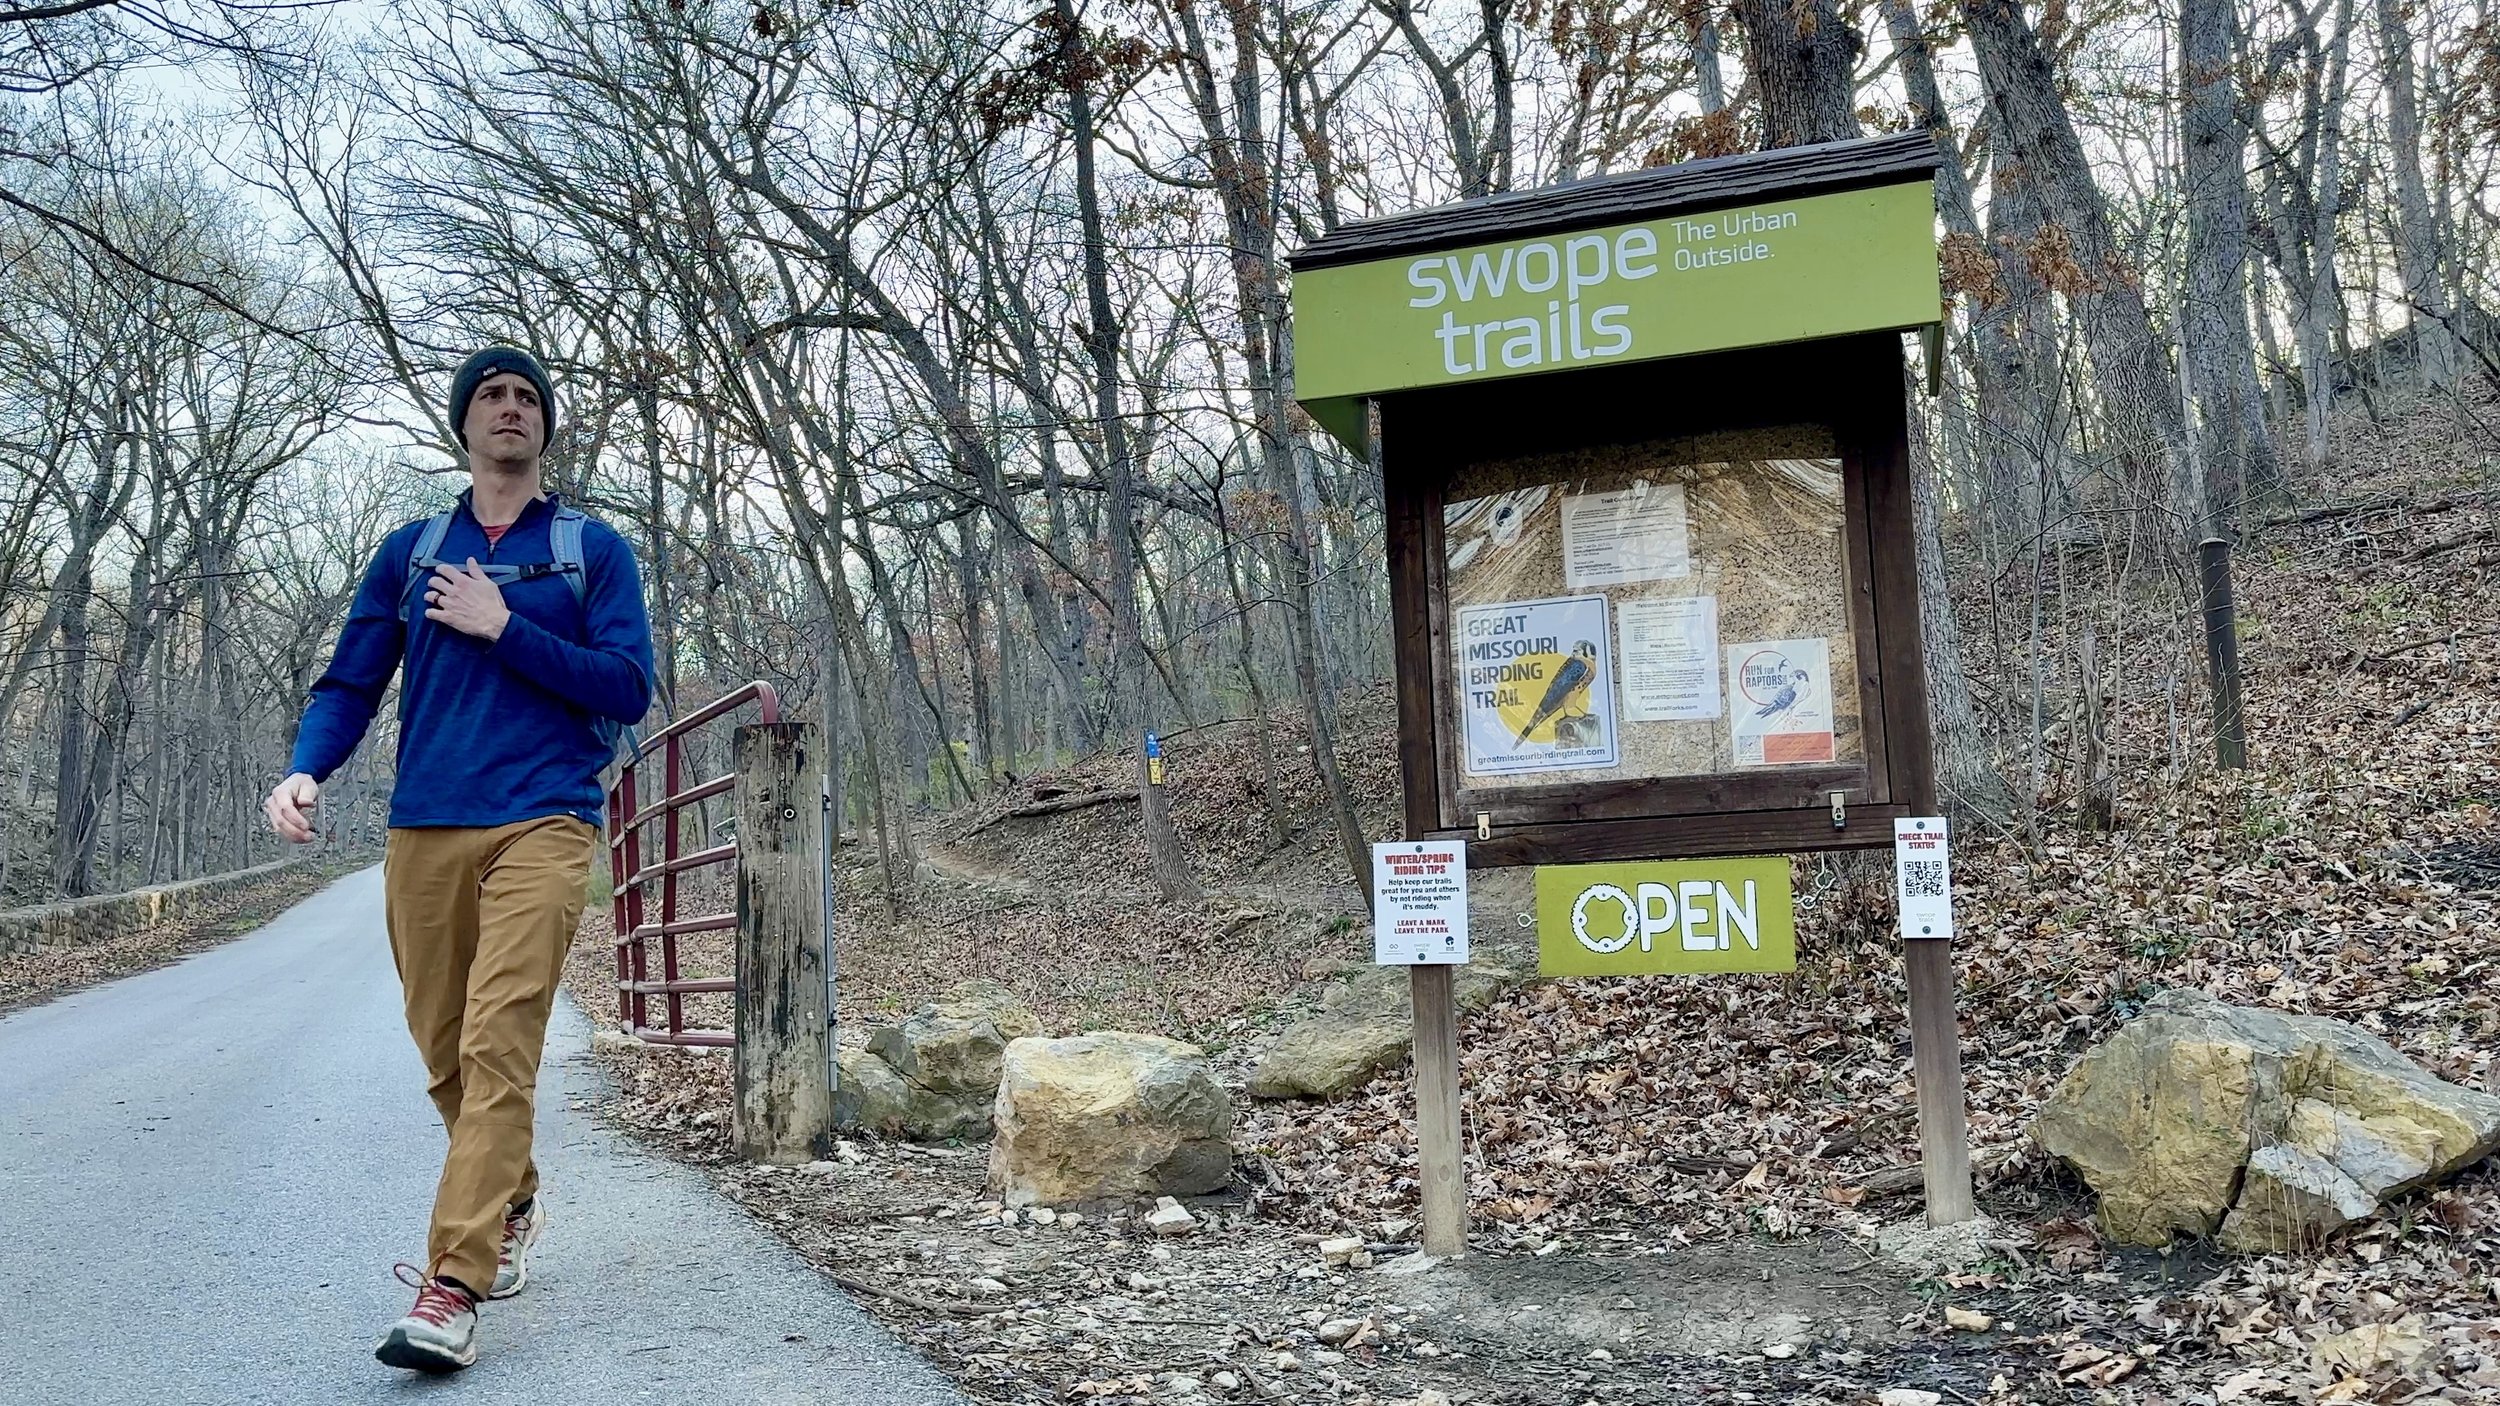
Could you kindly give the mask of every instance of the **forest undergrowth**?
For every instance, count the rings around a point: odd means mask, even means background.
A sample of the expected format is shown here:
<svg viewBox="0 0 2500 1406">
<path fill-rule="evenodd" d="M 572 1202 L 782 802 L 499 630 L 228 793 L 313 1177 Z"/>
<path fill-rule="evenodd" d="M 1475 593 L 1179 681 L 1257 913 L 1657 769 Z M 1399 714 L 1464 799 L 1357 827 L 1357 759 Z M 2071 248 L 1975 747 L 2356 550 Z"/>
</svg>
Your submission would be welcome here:
<svg viewBox="0 0 2500 1406">
<path fill-rule="evenodd" d="M 2500 620 L 2488 586 L 2500 552 L 2492 443 L 2463 437 L 2453 407 L 2379 424 L 2348 416 L 2344 462 L 2369 466 L 2255 525 L 2237 556 L 2250 769 L 2214 768 L 2198 690 L 2110 687 L 2111 829 L 2094 822 L 2071 746 L 2033 819 L 1963 829 L 1956 846 L 1958 996 L 1980 1205 L 2002 1225 L 1986 1266 L 1925 1280 L 1901 1348 L 1955 1358 L 1998 1400 L 2500 1400 L 2500 1172 L 2489 1162 L 2312 1252 L 2254 1257 L 2115 1251 L 2091 1227 L 2089 1193 L 2025 1140 L 2043 1098 L 2077 1058 L 2166 987 L 2357 1022 L 2445 1079 L 2499 1092 Z M 1710 1245 L 1852 1239 L 1915 1216 L 1915 1123 L 1903 981 L 1887 886 L 1846 865 L 1799 860 L 1799 967 L 1789 975 L 1532 982 L 1461 1022 L 1466 1151 L 1477 1247 L 1486 1254 L 1681 1252 Z M 1155 901 L 1130 805 L 1009 813 L 1123 786 L 1131 762 L 1110 754 L 1021 784 L 931 826 L 921 890 L 892 917 L 855 872 L 842 917 L 846 1021 L 890 1017 L 977 973 L 1020 990 L 1054 1033 L 1110 1024 L 1200 1039 L 1236 1075 L 1264 1032 L 1309 997 L 1308 980 L 1369 948 L 1305 751 L 1279 720 L 1290 813 L 1303 821 L 1283 841 L 1263 821 L 1256 735 L 1238 723 L 1172 739 L 1174 816 L 1213 898 L 1192 906 Z M 1413 1094 L 1401 1069 L 1332 1104 L 1239 1102 L 1238 1144 L 1253 1217 L 1291 1232 L 1396 1239 L 1414 1213 Z M 720 1160 L 726 1078 L 718 1063 L 634 1056 L 626 1116 L 701 1159 Z M 1394 718 L 1383 689 L 1349 698 L 1343 744 L 1377 840 L 1394 833 Z M 2032 687 L 2030 656 L 1973 662 L 1982 699 L 2012 699 Z M 2320 1342 L 2376 1324 L 2392 1347 L 2340 1366 Z M 2044 658 L 2068 661 L 2088 611 L 2071 607 L 2042 631 Z M 2074 738 L 2071 662 L 2054 668 L 2055 720 Z M 2127 604 L 2091 606 L 2100 639 L 2125 638 Z M 1982 1336 L 1948 1327 L 1946 1304 L 1990 1314 Z"/>
</svg>

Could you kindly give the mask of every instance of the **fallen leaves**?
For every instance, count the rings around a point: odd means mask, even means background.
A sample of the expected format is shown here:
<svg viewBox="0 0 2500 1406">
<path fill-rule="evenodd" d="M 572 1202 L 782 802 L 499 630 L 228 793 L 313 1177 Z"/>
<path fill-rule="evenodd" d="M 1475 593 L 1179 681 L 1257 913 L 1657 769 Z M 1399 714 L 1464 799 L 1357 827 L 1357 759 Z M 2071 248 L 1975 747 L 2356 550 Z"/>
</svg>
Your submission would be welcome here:
<svg viewBox="0 0 2500 1406">
<path fill-rule="evenodd" d="M 2358 1234 L 2306 1255 L 2207 1262 L 2192 1247 L 2165 1260 L 2105 1245 L 2081 1209 L 2082 1191 L 2026 1142 L 2026 1124 L 2075 1059 L 2168 985 L 2200 986 L 2225 1000 L 2357 1019 L 2443 1078 L 2500 1088 L 2500 810 L 2500 647 L 2480 555 L 2458 550 L 2405 561 L 2401 526 L 2385 512 L 2294 521 L 2248 542 L 2238 562 L 2254 770 L 2220 776 L 2205 767 L 2192 690 L 2165 694 L 2161 671 L 2201 670 L 2169 617 L 2149 616 L 2109 706 L 2121 783 L 2115 832 L 2073 829 L 2065 758 L 2049 758 L 2049 809 L 2031 846 L 1970 832 L 1958 856 L 1956 969 L 1970 1132 L 1983 1198 L 2000 1217 L 2030 1219 L 2002 1262 L 1947 1288 L 1958 1303 L 1924 1323 L 1937 1349 L 1987 1353 L 2008 1400 L 2274 1401 L 2396 1399 L 2500 1401 L 2500 1172 L 2489 1164 Z M 1601 1231 L 1668 1249 L 1723 1236 L 1851 1236 L 1906 1213 L 1920 1183 L 1915 1098 L 1888 872 L 1841 861 L 1797 865 L 1800 965 L 1792 975 L 1555 982 L 1526 987 L 1461 1020 L 1465 1166 L 1480 1250 L 1548 1248 Z M 1262 823 L 1256 733 L 1241 726 L 1182 737 L 1173 750 L 1175 813 L 1201 874 L 1286 889 L 1308 908 L 1239 896 L 1193 909 L 1151 903 L 1133 818 L 1117 806 L 983 825 L 1035 791 L 1004 792 L 947 821 L 963 850 L 1042 891 L 1023 895 L 931 885 L 905 928 L 846 911 L 847 930 L 878 934 L 844 949 L 845 1018 L 927 1000 L 968 962 L 997 969 L 1057 1025 L 1077 1020 L 1188 1034 L 1238 1031 L 1304 975 L 1304 958 L 1358 955 L 1365 943 L 1308 761 L 1279 722 L 1286 805 L 1298 826 L 1282 845 Z M 1410 1076 L 1396 1069 L 1334 1104 L 1242 1104 L 1237 1139 L 1256 1211 L 1317 1237 L 1413 1217 L 1419 1172 Z M 1382 689 L 1350 699 L 1346 756 L 1374 839 L 1395 830 L 1394 728 Z M 725 1065 L 666 1054 L 684 1080 L 628 1078 L 656 1129 L 699 1153 L 719 1140 L 697 1117 L 726 1103 Z M 1984 697 L 2028 697 L 2029 646 L 1994 660 L 1974 649 L 1973 685 Z M 1069 791 L 1120 784 L 1130 760 L 1105 754 L 1046 779 Z M 2050 621 L 2045 690 L 2072 689 L 2059 639 L 2082 616 Z M 2467 494 L 2450 530 L 2475 531 L 2489 504 Z M 1105 1370 L 1097 1397 L 1133 1380 Z"/>
</svg>

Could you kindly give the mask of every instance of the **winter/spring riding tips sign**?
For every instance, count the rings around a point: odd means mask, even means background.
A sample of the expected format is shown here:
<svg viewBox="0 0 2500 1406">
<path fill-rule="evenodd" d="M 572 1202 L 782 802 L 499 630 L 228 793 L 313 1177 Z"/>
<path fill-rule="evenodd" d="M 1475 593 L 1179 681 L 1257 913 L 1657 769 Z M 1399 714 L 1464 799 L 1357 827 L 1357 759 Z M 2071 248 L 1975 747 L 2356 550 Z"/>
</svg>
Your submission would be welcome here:
<svg viewBox="0 0 2500 1406">
<path fill-rule="evenodd" d="M 1634 974 L 1791 971 L 1795 966 L 1794 917 L 1789 865 L 1782 857 L 1688 861 L 1632 862 L 1538 867 L 1535 882 L 1540 974 L 1552 976 L 1606 976 Z"/>
<path fill-rule="evenodd" d="M 1606 596 L 1592 595 L 1469 606 L 1456 611 L 1459 693 L 1465 739 L 1465 769 L 1471 774 L 1494 775 L 1610 767 L 1616 763 L 1615 694 Z"/>
<path fill-rule="evenodd" d="M 1465 964 L 1468 960 L 1469 936 L 1464 841 L 1403 842 L 1372 845 L 1376 965 Z"/>
</svg>

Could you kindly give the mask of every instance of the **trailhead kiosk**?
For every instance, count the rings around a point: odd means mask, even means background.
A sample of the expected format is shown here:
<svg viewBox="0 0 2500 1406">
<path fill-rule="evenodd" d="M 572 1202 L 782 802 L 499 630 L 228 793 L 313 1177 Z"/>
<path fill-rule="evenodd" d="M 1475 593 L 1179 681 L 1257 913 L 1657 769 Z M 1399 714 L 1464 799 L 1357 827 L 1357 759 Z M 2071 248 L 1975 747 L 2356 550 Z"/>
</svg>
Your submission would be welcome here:
<svg viewBox="0 0 2500 1406">
<path fill-rule="evenodd" d="M 1406 840 L 1379 849 L 1409 878 L 1441 856 L 1472 866 L 1537 865 L 1540 969 L 1550 976 L 1793 969 L 1788 854 L 1916 842 L 1923 928 L 1907 945 L 1929 1215 L 1940 1223 L 1970 1216 L 1967 1149 L 1920 637 L 1901 333 L 1940 322 L 1931 140 L 1914 134 L 1700 161 L 1470 201 L 1342 227 L 1292 257 L 1297 397 L 1314 420 L 1381 469 L 1386 509 Z M 1382 919 L 1378 958 L 1413 971 L 1425 1249 L 1442 1255 L 1464 1248 L 1451 962 L 1465 960 L 1463 903 L 1445 953 L 1406 935 L 1440 932 L 1429 915 Z"/>
</svg>

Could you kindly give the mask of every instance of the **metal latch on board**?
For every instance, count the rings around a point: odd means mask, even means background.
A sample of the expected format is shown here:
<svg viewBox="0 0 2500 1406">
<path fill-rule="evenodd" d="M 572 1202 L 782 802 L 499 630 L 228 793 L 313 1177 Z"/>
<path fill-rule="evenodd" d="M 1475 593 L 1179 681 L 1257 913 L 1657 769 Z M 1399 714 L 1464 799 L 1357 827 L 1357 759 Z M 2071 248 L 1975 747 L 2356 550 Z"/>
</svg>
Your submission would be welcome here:
<svg viewBox="0 0 2500 1406">
<path fill-rule="evenodd" d="M 1489 812 L 1480 812 L 1476 818 L 1476 837 L 1480 840 L 1490 840 L 1492 836 L 1492 826 Z"/>
<path fill-rule="evenodd" d="M 1847 822 L 1845 791 L 1833 790 L 1829 794 L 1831 820 L 1834 829 L 1845 829 Z"/>
</svg>

